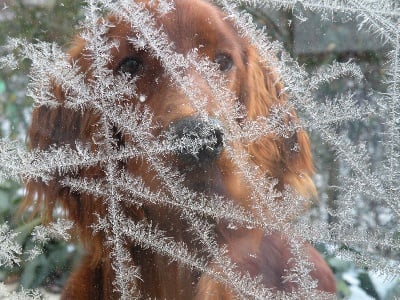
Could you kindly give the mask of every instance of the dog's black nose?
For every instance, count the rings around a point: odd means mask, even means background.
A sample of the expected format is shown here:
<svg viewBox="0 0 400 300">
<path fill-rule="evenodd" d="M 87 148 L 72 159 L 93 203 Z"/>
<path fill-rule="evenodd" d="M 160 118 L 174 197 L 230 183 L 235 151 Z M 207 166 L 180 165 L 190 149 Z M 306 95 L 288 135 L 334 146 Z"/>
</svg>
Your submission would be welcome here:
<svg viewBox="0 0 400 300">
<path fill-rule="evenodd" d="M 206 163 L 215 160 L 221 152 L 223 147 L 223 133 L 221 124 L 216 119 L 208 119 L 204 120 L 198 117 L 187 117 L 176 121 L 171 124 L 169 130 L 169 137 L 171 145 L 179 158 L 186 163 Z"/>
</svg>

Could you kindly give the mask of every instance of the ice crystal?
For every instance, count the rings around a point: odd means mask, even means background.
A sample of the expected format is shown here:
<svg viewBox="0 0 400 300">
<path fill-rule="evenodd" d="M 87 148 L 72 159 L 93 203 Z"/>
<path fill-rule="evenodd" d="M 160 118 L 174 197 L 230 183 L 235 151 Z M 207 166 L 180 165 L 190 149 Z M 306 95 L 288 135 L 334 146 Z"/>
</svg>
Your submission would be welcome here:
<svg viewBox="0 0 400 300">
<path fill-rule="evenodd" d="M 131 0 L 111 1 L 91 0 L 87 3 L 81 34 L 85 42 L 85 58 L 91 62 L 88 81 L 79 66 L 55 44 L 40 42 L 32 43 L 19 39 L 9 39 L 7 47 L 9 54 L 0 59 L 1 67 L 16 68 L 21 60 L 28 59 L 32 62 L 28 92 L 37 107 L 56 108 L 60 106 L 82 114 L 90 109 L 100 118 L 90 141 L 64 141 L 45 150 L 27 150 L 19 142 L 0 140 L 0 180 L 17 179 L 47 183 L 57 180 L 72 193 L 79 193 L 99 199 L 106 207 L 106 216 L 97 215 L 97 223 L 92 224 L 93 235 L 100 232 L 105 235 L 116 277 L 113 284 L 123 299 L 139 298 L 135 284 L 141 278 L 140 269 L 133 266 L 128 241 L 162 255 L 209 276 L 232 288 L 240 298 L 263 299 L 278 296 L 254 278 L 239 272 L 224 248 L 218 245 L 213 229 L 214 222 L 226 222 L 230 228 L 260 228 L 266 232 L 278 231 L 288 237 L 295 236 L 289 246 L 293 256 L 292 267 L 285 272 L 283 280 L 297 283 L 299 290 L 281 294 L 281 298 L 325 299 L 329 296 L 315 291 L 316 283 L 309 274 L 313 267 L 304 256 L 303 240 L 355 246 L 360 252 L 338 250 L 337 254 L 355 261 L 360 265 L 396 276 L 400 275 L 399 267 L 383 259 L 376 259 L 370 247 L 399 250 L 399 243 L 394 234 L 381 231 L 370 232 L 353 226 L 355 217 L 352 213 L 359 197 L 372 197 L 396 219 L 400 217 L 399 191 L 400 169 L 400 115 L 400 8 L 394 1 L 254 0 L 216 0 L 238 31 L 258 49 L 262 62 L 273 68 L 284 85 L 284 92 L 290 96 L 290 105 L 274 105 L 267 117 L 236 123 L 246 115 L 241 104 L 231 105 L 222 100 L 213 113 L 224 121 L 225 150 L 229 159 L 235 162 L 236 171 L 252 188 L 248 211 L 220 196 L 204 194 L 186 187 L 181 173 L 162 159 L 173 152 L 187 153 L 196 158 L 202 147 L 212 148 L 216 141 L 209 134 L 210 128 L 201 129 L 195 138 L 183 138 L 170 131 L 155 137 L 154 132 L 160 130 L 147 103 L 148 96 L 136 90 L 137 78 L 122 74 L 115 75 L 107 66 L 113 61 L 112 53 L 120 46 L 115 40 L 103 38 L 114 25 L 102 17 L 104 12 L 111 13 L 121 20 L 129 23 L 137 34 L 127 39 L 138 50 L 145 50 L 158 60 L 173 84 L 184 93 L 202 120 L 212 123 L 207 114 L 207 97 L 202 94 L 194 78 L 184 72 L 191 68 L 201 75 L 216 99 L 234 99 L 235 95 L 224 87 L 226 78 L 220 75 L 216 64 L 200 57 L 196 48 L 186 55 L 178 53 L 162 27 L 157 26 L 153 15 L 143 5 Z M 340 22 L 356 16 L 360 26 L 381 38 L 389 48 L 386 79 L 387 91 L 381 94 L 371 91 L 374 103 L 360 107 L 351 92 L 320 99 L 320 87 L 342 78 L 350 78 L 356 83 L 364 80 L 361 70 L 354 62 L 334 62 L 310 73 L 285 51 L 280 43 L 270 41 L 263 29 L 258 29 L 249 13 L 239 12 L 240 5 L 293 11 L 298 2 L 307 10 L 321 13 L 325 19 L 335 20 L 337 12 L 342 14 Z M 310 203 L 288 186 L 278 191 L 279 181 L 266 175 L 260 179 L 258 166 L 254 165 L 246 151 L 231 146 L 239 141 L 245 146 L 265 136 L 287 139 L 303 128 L 312 131 L 335 152 L 336 158 L 345 166 L 340 188 L 341 198 L 337 200 L 338 210 L 330 212 L 338 220 L 328 225 L 322 219 L 311 224 L 300 218 L 295 224 L 287 221 L 300 217 Z M 174 208 L 202 248 L 192 252 L 183 242 L 176 242 L 155 224 L 132 220 L 126 212 L 125 207 L 142 207 L 146 205 Z M 355 143 L 336 129 L 352 121 L 363 121 L 372 117 L 382 120 L 384 129 L 381 134 L 383 154 L 380 168 L 373 168 L 367 142 Z M 5 223 L 0 226 L 0 264 L 8 266 L 19 263 L 22 250 L 14 241 L 16 235 Z M 52 238 L 68 239 L 73 223 L 62 219 L 45 227 L 37 226 L 33 234 L 35 242 L 43 243 Z M 142 178 L 118 167 L 119 163 L 142 158 L 163 188 L 156 192 L 148 187 Z M 158 14 L 163 15 L 175 9 L 173 1 L 152 0 L 150 5 L 156 5 Z M 76 176 L 82 169 L 99 166 L 104 176 L 96 178 Z M 54 93 L 54 84 L 65 92 L 65 101 L 61 104 Z M 287 122 L 294 108 L 304 116 L 301 121 Z M 134 96 L 138 103 L 132 106 L 122 105 L 122 99 Z M 129 143 L 119 145 L 115 134 L 129 137 Z M 20 297 L 40 297 L 32 292 L 21 292 Z M 12 299 L 13 293 L 7 293 L 1 284 L 0 294 Z M 29 254 L 32 258 L 39 253 L 36 247 Z M 292 151 L 300 152 L 299 144 L 294 144 Z M 295 13 L 296 17 L 306 22 L 306 17 Z M 201 253 L 212 259 L 213 267 Z"/>
</svg>

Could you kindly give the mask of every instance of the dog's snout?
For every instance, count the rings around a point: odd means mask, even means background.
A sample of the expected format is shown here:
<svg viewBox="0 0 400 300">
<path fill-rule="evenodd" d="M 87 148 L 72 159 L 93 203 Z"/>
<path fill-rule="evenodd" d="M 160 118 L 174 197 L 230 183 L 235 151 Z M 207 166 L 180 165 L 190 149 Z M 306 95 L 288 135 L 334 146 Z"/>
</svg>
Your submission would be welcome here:
<svg viewBox="0 0 400 300">
<path fill-rule="evenodd" d="M 209 118 L 205 120 L 197 117 L 188 117 L 176 121 L 171 124 L 169 131 L 171 139 L 170 140 L 177 156 L 183 161 L 187 163 L 205 163 L 214 161 L 222 151 L 223 145 L 223 133 L 222 126 L 219 121 Z"/>
</svg>

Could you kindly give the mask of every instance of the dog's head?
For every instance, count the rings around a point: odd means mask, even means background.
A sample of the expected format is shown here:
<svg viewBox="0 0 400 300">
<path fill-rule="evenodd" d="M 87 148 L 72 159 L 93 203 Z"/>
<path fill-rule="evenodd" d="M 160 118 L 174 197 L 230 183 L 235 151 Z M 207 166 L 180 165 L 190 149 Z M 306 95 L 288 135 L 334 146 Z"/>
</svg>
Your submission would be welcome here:
<svg viewBox="0 0 400 300">
<path fill-rule="evenodd" d="M 130 95 L 125 93 L 114 102 L 122 107 L 134 107 L 152 114 L 151 136 L 165 144 L 170 144 L 172 152 L 160 154 L 156 161 L 170 167 L 183 176 L 183 185 L 198 192 L 221 195 L 245 207 L 250 207 L 250 198 L 254 199 L 252 180 L 256 177 L 261 179 L 277 178 L 276 190 L 283 190 L 287 184 L 303 195 L 310 196 L 315 190 L 310 178 L 312 171 L 312 161 L 308 138 L 304 130 L 298 129 L 285 134 L 271 130 L 267 131 L 269 120 L 281 125 L 296 124 L 297 116 L 288 105 L 282 85 L 274 69 L 261 59 L 254 47 L 236 31 L 234 24 L 212 5 L 200 0 L 175 0 L 174 8 L 165 14 L 161 13 L 156 1 L 138 1 L 153 14 L 154 24 L 169 42 L 168 47 L 157 51 L 157 45 L 149 45 L 146 36 L 121 16 L 111 15 L 105 18 L 108 28 L 103 37 L 110 43 L 114 43 L 108 65 L 109 75 L 131 81 L 135 87 Z M 93 108 L 77 111 L 63 105 L 68 94 L 61 86 L 55 86 L 53 93 L 61 105 L 55 108 L 39 107 L 35 109 L 29 135 L 32 148 L 46 149 L 53 145 L 69 144 L 74 148 L 77 141 L 91 144 L 94 152 L 98 146 L 97 136 L 103 128 L 99 125 L 103 117 Z M 54 180 L 50 184 L 30 183 L 27 191 L 32 195 L 37 194 L 51 202 L 56 198 L 62 202 L 74 219 L 83 224 L 92 224 L 94 216 L 87 216 L 87 211 L 105 213 L 107 209 L 87 196 L 74 192 Z M 147 154 L 120 162 L 129 173 L 140 177 L 151 190 L 163 189 L 163 183 L 154 167 L 154 162 Z M 84 38 L 78 37 L 69 51 L 72 63 L 79 66 L 87 85 L 98 79 L 94 73 L 94 57 Z M 140 143 L 133 135 L 123 130 L 120 125 L 116 124 L 110 133 L 116 141 L 117 147 Z M 78 173 L 82 177 L 99 178 L 106 173 L 100 166 L 83 167 Z M 243 167 L 246 163 L 253 172 L 249 175 Z M 169 62 L 168 53 L 171 49 L 171 54 Z M 142 214 L 135 210 L 136 215 Z"/>
</svg>

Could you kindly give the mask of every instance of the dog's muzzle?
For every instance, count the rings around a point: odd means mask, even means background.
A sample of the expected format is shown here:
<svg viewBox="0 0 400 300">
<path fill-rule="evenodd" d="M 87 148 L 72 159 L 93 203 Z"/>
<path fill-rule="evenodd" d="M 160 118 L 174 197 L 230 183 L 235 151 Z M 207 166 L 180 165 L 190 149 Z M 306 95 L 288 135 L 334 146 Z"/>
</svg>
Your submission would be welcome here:
<svg viewBox="0 0 400 300">
<path fill-rule="evenodd" d="M 202 164 L 211 162 L 215 160 L 221 152 L 223 148 L 223 133 L 222 126 L 219 121 L 211 118 L 204 119 L 195 116 L 191 117 L 188 117 L 174 121 L 169 127 L 168 132 L 168 139 L 175 153 L 179 159 L 186 163 L 198 163 Z"/>
</svg>

